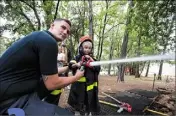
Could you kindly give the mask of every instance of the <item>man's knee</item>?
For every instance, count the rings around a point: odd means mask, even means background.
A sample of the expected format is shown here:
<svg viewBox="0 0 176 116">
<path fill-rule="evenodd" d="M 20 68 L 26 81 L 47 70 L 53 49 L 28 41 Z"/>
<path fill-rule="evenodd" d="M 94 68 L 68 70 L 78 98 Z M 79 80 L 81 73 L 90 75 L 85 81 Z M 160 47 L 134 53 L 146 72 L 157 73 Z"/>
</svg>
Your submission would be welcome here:
<svg viewBox="0 0 176 116">
<path fill-rule="evenodd" d="M 55 105 L 47 103 L 48 102 L 38 101 L 32 101 L 34 102 L 30 102 L 26 107 L 27 108 L 24 108 L 25 113 L 28 115 L 48 115 L 52 116 L 63 115 L 73 115 L 72 113 L 65 109 Z"/>
</svg>

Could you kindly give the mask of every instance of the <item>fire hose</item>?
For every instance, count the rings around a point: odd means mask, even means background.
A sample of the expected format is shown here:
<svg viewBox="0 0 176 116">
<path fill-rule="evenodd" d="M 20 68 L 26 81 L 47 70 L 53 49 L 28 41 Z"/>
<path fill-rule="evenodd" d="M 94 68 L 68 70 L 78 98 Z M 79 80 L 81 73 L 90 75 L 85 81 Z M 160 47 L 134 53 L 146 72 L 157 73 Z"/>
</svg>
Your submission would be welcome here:
<svg viewBox="0 0 176 116">
<path fill-rule="evenodd" d="M 119 108 L 120 108 L 120 109 L 116 111 L 120 113 L 120 112 L 124 110 L 122 109 L 124 109 L 129 112 L 133 111 L 132 110 L 131 104 L 130 106 L 128 103 L 122 102 L 111 96 L 103 92 L 101 93 L 108 97 L 112 99 L 118 103 L 119 104 L 115 104 L 108 102 L 100 100 L 98 101 L 101 103 L 112 106 Z"/>
<path fill-rule="evenodd" d="M 102 65 L 111 64 L 122 63 L 135 62 L 148 61 L 163 60 L 175 60 L 175 54 L 165 54 L 163 55 L 159 55 L 145 56 L 138 57 L 128 58 L 114 60 L 102 61 L 97 61 L 89 62 L 89 66 L 93 66 Z"/>
<path fill-rule="evenodd" d="M 163 54 L 165 55 L 160 55 L 144 56 L 130 58 L 126 58 L 114 60 L 100 61 L 92 61 L 84 56 L 82 56 L 81 62 L 81 66 L 80 70 L 84 70 L 85 66 L 92 68 L 94 66 L 104 65 L 111 64 L 118 64 L 123 63 L 136 62 L 149 61 L 153 61 L 168 60 L 174 60 L 175 62 L 175 54 Z"/>
</svg>

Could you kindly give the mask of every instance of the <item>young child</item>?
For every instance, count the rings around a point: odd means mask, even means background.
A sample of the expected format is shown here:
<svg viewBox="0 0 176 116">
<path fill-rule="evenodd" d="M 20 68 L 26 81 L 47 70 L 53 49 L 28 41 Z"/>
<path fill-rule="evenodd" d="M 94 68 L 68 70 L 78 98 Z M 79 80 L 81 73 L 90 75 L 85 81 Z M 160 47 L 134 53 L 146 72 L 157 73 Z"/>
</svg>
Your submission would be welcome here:
<svg viewBox="0 0 176 116">
<path fill-rule="evenodd" d="M 58 67 L 63 67 L 64 63 L 65 61 L 66 63 L 66 56 L 64 52 L 64 48 L 61 46 L 59 46 L 58 49 L 58 54 L 57 59 L 58 63 Z"/>
<path fill-rule="evenodd" d="M 93 67 L 89 66 L 85 66 L 84 69 L 85 70 L 84 77 L 83 77 L 79 80 L 71 85 L 70 94 L 69 93 L 68 104 L 71 106 L 75 109 L 75 115 L 83 115 L 86 113 L 87 115 L 96 114 L 100 111 L 100 109 L 98 97 L 98 77 L 100 70 L 100 66 L 95 66 Z M 71 68 L 73 72 L 73 74 L 75 73 L 77 69 L 81 67 L 82 57 L 84 57 L 89 60 L 94 61 L 96 61 L 95 60 L 92 55 L 93 46 L 92 39 L 89 37 L 91 36 L 84 36 L 80 38 L 79 53 L 74 59 L 75 60 L 69 61 L 73 63 L 72 64 Z M 73 62 L 76 62 L 74 65 Z"/>
</svg>

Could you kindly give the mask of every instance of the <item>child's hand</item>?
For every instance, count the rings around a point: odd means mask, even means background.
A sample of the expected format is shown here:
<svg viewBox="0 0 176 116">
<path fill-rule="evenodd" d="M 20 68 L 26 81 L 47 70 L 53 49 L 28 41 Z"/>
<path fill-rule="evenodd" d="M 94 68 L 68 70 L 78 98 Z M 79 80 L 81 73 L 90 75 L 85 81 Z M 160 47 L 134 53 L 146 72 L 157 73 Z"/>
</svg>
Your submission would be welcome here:
<svg viewBox="0 0 176 116">
<path fill-rule="evenodd" d="M 91 56 L 87 55 L 85 55 L 86 58 L 92 60 L 90 61 L 94 61 L 94 60 Z"/>
</svg>

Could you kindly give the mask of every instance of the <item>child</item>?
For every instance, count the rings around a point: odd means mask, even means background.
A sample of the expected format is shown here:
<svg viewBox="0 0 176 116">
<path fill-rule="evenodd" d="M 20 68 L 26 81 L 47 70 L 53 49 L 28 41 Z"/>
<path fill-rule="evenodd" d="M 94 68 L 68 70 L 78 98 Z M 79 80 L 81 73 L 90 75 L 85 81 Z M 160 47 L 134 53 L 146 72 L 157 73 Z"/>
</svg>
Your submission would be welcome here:
<svg viewBox="0 0 176 116">
<path fill-rule="evenodd" d="M 85 66 L 84 69 L 85 70 L 84 77 L 83 77 L 79 80 L 71 85 L 71 88 L 68 100 L 68 104 L 72 106 L 75 110 L 75 115 L 79 115 L 79 114 L 83 115 L 85 113 L 89 115 L 93 114 L 97 114 L 100 110 L 99 102 L 98 97 L 98 77 L 100 70 L 100 66 L 95 66 L 93 67 L 89 66 Z M 75 58 L 76 63 L 74 64 L 72 64 L 71 68 L 73 72 L 73 74 L 75 73 L 76 69 L 81 67 L 81 63 L 82 57 L 86 57 L 88 59 L 92 61 L 96 61 L 95 60 L 92 56 L 93 45 L 92 40 L 89 36 L 84 36 L 80 38 L 79 53 Z M 69 62 L 73 62 L 73 59 L 72 61 Z"/>
<path fill-rule="evenodd" d="M 63 67 L 63 65 L 66 60 L 66 56 L 63 49 L 65 49 L 61 46 L 59 46 L 58 49 L 58 54 L 57 59 L 58 63 L 58 67 Z"/>
</svg>

